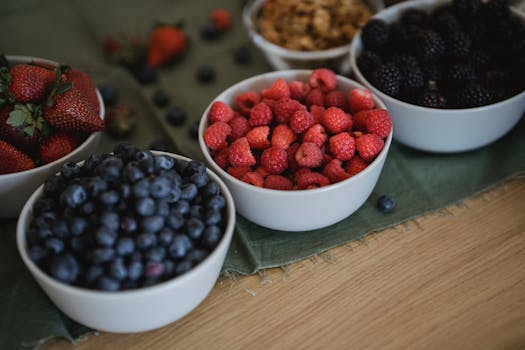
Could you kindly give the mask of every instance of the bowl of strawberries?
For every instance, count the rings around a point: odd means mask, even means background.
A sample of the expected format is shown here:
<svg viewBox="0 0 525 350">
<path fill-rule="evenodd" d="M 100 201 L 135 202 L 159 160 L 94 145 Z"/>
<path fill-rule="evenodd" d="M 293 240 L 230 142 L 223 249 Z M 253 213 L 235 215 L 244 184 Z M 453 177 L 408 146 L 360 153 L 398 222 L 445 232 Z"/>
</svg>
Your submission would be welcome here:
<svg viewBox="0 0 525 350">
<path fill-rule="evenodd" d="M 311 70 L 290 70 L 267 73 L 248 78 L 230 87 L 215 98 L 204 112 L 200 122 L 199 135 L 199 144 L 206 161 L 224 181 L 231 191 L 235 201 L 237 212 L 252 222 L 268 228 L 285 231 L 305 231 L 322 228 L 343 220 L 362 206 L 376 185 L 388 153 L 392 138 L 392 124 L 388 110 L 380 100 L 362 85 L 325 68 Z"/>
<path fill-rule="evenodd" d="M 9 205 L 0 206 L 0 218 L 13 218 L 18 216 L 25 202 L 30 195 L 48 176 L 57 172 L 61 165 L 67 162 L 78 162 L 97 150 L 100 135 L 99 131 L 104 130 L 104 105 L 101 97 L 89 75 L 80 70 L 45 59 L 23 56 L 1 56 L 0 61 L 0 199 Z"/>
</svg>

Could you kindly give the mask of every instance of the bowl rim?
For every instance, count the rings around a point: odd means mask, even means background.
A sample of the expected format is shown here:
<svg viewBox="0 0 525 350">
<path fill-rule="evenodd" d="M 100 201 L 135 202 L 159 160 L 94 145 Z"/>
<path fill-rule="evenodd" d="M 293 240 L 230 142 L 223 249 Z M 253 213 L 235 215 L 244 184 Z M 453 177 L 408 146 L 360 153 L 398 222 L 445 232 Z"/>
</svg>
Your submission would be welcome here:
<svg viewBox="0 0 525 350">
<path fill-rule="evenodd" d="M 0 174 L 0 181 L 4 179 L 7 180 L 22 175 L 30 175 L 38 172 L 42 170 L 51 168 L 65 161 L 64 158 L 74 156 L 81 152 L 86 146 L 99 136 L 100 131 L 92 133 L 70 153 L 52 162 L 38 166 L 32 169 L 12 173 L 6 174 Z M 8 62 L 15 61 L 25 63 L 45 64 L 55 66 L 59 64 L 54 61 L 42 58 L 29 56 L 6 55 Z M 99 105 L 99 116 L 103 121 L 105 118 L 105 105 L 102 97 L 97 87 L 95 89 L 97 98 Z"/>
<path fill-rule="evenodd" d="M 25 204 L 20 214 L 16 227 L 16 242 L 19 253 L 26 266 L 35 277 L 37 281 L 41 280 L 55 288 L 67 293 L 79 296 L 91 297 L 118 298 L 133 298 L 143 296 L 149 293 L 156 293 L 182 285 L 199 273 L 211 267 L 212 258 L 218 256 L 223 249 L 227 249 L 230 244 L 236 224 L 235 204 L 232 195 L 228 188 L 219 176 L 211 169 L 206 167 L 208 175 L 219 184 L 222 193 L 226 200 L 227 216 L 227 223 L 220 241 L 214 249 L 201 261 L 195 266 L 181 275 L 170 278 L 170 279 L 151 286 L 119 291 L 105 291 L 70 285 L 59 281 L 47 274 L 30 259 L 27 250 L 26 234 L 29 221 L 32 216 L 32 210 L 34 202 L 42 195 L 44 185 L 39 186 L 32 194 Z M 159 151 L 151 151 L 155 154 L 162 155 L 167 155 L 185 161 L 190 161 L 193 159 L 174 153 Z M 77 163 L 82 165 L 83 161 Z"/>
<path fill-rule="evenodd" d="M 386 157 L 393 139 L 394 126 L 384 142 L 383 148 L 374 160 L 362 171 L 344 180 L 314 189 L 294 190 L 281 190 L 258 187 L 244 182 L 229 174 L 214 161 L 204 141 L 204 132 L 208 123 L 207 114 L 213 102 L 218 101 L 225 95 L 229 94 L 238 89 L 240 85 L 256 83 L 257 81 L 272 78 L 282 77 L 282 75 L 293 74 L 297 77 L 300 76 L 306 76 L 314 70 L 302 69 L 290 69 L 259 74 L 240 81 L 229 87 L 214 98 L 206 108 L 201 117 L 199 124 L 198 140 L 201 151 L 207 161 L 214 170 L 222 176 L 242 188 L 250 190 L 258 193 L 271 194 L 278 194 L 287 197 L 297 197 L 313 195 L 318 193 L 334 191 L 353 182 L 357 182 L 361 178 L 367 176 L 375 167 L 379 166 L 381 159 Z M 342 80 L 358 88 L 369 90 L 364 86 L 356 81 L 341 75 L 337 75 L 338 82 Z M 376 95 L 372 94 L 377 108 L 388 110 L 385 105 Z"/>
<path fill-rule="evenodd" d="M 446 108 L 440 109 L 421 106 L 413 104 L 397 99 L 386 94 L 381 91 L 368 81 L 361 72 L 357 64 L 357 56 L 358 44 L 363 51 L 361 36 L 362 29 L 359 29 L 354 36 L 350 46 L 350 62 L 352 69 L 358 80 L 365 85 L 383 100 L 393 104 L 397 104 L 406 108 L 421 112 L 435 112 L 440 114 L 440 117 L 451 118 L 457 117 L 456 113 L 466 112 L 473 113 L 499 108 L 500 106 L 513 103 L 517 100 L 525 97 L 525 90 L 509 98 L 487 105 L 468 108 Z M 439 1 L 431 0 L 410 0 L 401 2 L 383 9 L 374 14 L 371 18 L 378 18 L 384 20 L 386 16 L 392 15 L 398 12 L 396 19 L 398 19 L 402 10 L 414 7 L 427 9 L 447 4 L 452 0 Z M 511 11 L 525 22 L 525 13 L 520 11 L 511 6 Z M 428 114 L 422 114 L 422 117 L 428 116 Z"/>
</svg>

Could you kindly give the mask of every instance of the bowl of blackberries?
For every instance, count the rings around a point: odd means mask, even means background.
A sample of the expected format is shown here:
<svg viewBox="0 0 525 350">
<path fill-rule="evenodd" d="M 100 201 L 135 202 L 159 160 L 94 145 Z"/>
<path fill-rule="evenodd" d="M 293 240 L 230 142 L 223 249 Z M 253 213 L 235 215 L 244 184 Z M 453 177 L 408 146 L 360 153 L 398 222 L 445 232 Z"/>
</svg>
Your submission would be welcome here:
<svg viewBox="0 0 525 350">
<path fill-rule="evenodd" d="M 394 139 L 406 145 L 420 150 L 439 153 L 460 152 L 480 148 L 497 140 L 509 132 L 518 122 L 525 111 L 525 15 L 510 7 L 506 0 L 460 0 L 446 1 L 424 0 L 403 2 L 387 8 L 375 15 L 370 20 L 355 37 L 351 47 L 351 56 L 352 67 L 357 79 L 379 96 L 390 111 L 395 128 Z"/>
<path fill-rule="evenodd" d="M 112 153 L 95 153 L 81 163 L 66 162 L 57 174 L 47 178 L 44 184 L 37 189 L 24 206 L 17 225 L 17 246 L 22 259 L 34 278 L 57 307 L 75 321 L 97 330 L 122 333 L 145 331 L 163 326 L 184 316 L 196 307 L 209 293 L 220 273 L 232 236 L 235 223 L 235 207 L 229 191 L 222 181 L 201 162 L 170 153 L 142 150 L 129 143 L 118 143 Z"/>
</svg>

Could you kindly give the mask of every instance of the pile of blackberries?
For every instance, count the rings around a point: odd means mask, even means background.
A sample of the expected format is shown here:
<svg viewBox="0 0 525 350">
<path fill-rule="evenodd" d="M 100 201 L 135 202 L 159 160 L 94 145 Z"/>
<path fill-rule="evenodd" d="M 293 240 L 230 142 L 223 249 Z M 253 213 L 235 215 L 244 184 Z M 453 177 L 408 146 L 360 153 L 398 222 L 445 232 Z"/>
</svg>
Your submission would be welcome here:
<svg viewBox="0 0 525 350">
<path fill-rule="evenodd" d="M 128 142 L 116 145 L 113 153 L 91 155 L 83 164 L 69 163 L 64 164 L 59 174 L 49 177 L 45 182 L 42 196 L 34 203 L 33 216 L 27 234 L 27 247 L 30 258 L 44 271 L 54 278 L 68 284 L 93 289 L 112 291 L 132 289 L 153 285 L 185 273 L 208 256 L 222 238 L 227 223 L 226 202 L 218 183 L 210 178 L 203 163 L 195 160 L 186 161 L 169 156 L 141 150 Z"/>
</svg>

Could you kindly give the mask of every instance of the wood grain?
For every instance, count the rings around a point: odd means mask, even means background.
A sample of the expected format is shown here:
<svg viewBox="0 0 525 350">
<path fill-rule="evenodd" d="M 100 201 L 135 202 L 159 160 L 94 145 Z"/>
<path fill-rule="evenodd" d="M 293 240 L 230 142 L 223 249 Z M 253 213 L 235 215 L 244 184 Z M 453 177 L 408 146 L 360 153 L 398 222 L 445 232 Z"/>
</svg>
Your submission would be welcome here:
<svg viewBox="0 0 525 350">
<path fill-rule="evenodd" d="M 176 323 L 151 332 L 130 335 L 100 334 L 78 344 L 78 349 L 302 349 L 525 349 L 525 178 L 520 178 L 438 213 L 434 213 L 369 236 L 364 240 L 334 249 L 317 257 L 282 268 L 272 269 L 255 276 L 233 276 L 221 279 L 204 302 L 188 316 Z M 45 347 L 49 349 L 69 349 L 73 346 L 64 341 L 54 341 Z"/>
</svg>

